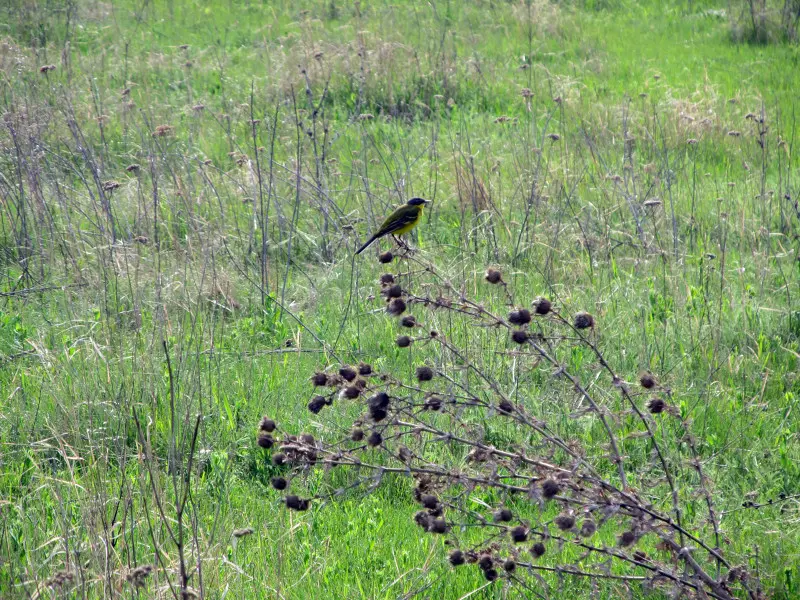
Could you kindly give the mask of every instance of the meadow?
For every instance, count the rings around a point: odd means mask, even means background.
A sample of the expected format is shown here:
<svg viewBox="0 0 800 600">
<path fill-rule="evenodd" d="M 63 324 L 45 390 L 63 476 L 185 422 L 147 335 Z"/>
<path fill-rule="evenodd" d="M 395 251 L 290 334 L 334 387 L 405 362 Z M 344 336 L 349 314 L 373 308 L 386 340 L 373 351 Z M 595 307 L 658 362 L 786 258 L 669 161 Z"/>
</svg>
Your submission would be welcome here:
<svg viewBox="0 0 800 600">
<path fill-rule="evenodd" d="M 753 2 L 506 1 L 172 0 L 10 0 L 0 13 L 0 598 L 534 598 L 800 597 L 800 174 L 798 163 L 800 48 L 792 34 L 747 32 Z M 432 201 L 404 251 L 387 238 L 357 257 L 353 253 L 391 210 L 415 195 Z M 384 390 L 393 397 L 388 417 L 362 398 Z M 543 556 L 530 545 L 538 535 L 548 548 Z M 456 548 L 473 564 L 454 565 Z M 386 312 L 402 296 L 404 308 Z"/>
</svg>

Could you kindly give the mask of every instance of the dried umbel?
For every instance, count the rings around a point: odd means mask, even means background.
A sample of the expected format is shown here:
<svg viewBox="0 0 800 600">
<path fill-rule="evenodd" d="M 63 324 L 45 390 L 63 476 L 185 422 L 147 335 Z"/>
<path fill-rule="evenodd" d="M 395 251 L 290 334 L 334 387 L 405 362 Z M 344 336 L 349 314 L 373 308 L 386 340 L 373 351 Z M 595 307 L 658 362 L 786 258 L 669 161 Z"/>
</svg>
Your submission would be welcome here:
<svg viewBox="0 0 800 600">
<path fill-rule="evenodd" d="M 542 297 L 533 302 L 530 309 L 512 309 L 514 296 L 497 269 L 487 270 L 487 282 L 502 285 L 503 298 L 486 286 L 471 286 L 484 296 L 471 299 L 461 286 L 411 254 L 403 256 L 412 267 L 403 277 L 402 299 L 392 292 L 372 295 L 379 308 L 388 300 L 389 314 L 400 316 L 413 301 L 415 330 L 437 332 L 395 338 L 396 347 L 415 349 L 403 353 L 391 346 L 385 356 L 372 356 L 372 365 L 344 366 L 325 377 L 329 395 L 312 398 L 319 410 L 337 396 L 354 396 L 314 421 L 321 429 L 311 437 L 277 439 L 271 457 L 287 487 L 281 489 L 287 508 L 305 510 L 310 500 L 335 500 L 346 489 L 374 490 L 389 478 L 412 478 L 418 534 L 443 537 L 451 552 L 440 559 L 458 567 L 479 569 L 485 581 L 503 580 L 505 585 L 537 586 L 540 578 L 556 586 L 566 577 L 593 578 L 613 598 L 636 586 L 659 586 L 666 595 L 728 599 L 753 596 L 752 575 L 728 577 L 733 567 L 719 551 L 719 518 L 710 499 L 707 514 L 681 506 L 684 499 L 710 496 L 702 461 L 691 454 L 696 446 L 692 424 L 666 405 L 670 391 L 640 375 L 639 384 L 666 398 L 642 399 L 614 369 L 612 358 L 601 353 L 607 345 L 589 312 L 564 316 Z M 398 333 L 410 320 L 390 319 L 378 310 L 375 317 Z M 372 284 L 384 291 L 395 285 L 399 274 Z M 700 476 L 686 479 L 684 453 L 689 453 L 689 463 Z M 682 439 L 665 444 L 664 437 L 678 429 Z M 321 389 L 322 378 L 314 376 L 308 387 Z M 657 428 L 651 415 L 664 413 Z M 592 431 L 590 436 L 576 436 L 576 430 Z M 647 555 L 644 546 L 660 549 Z M 319 468 L 320 478 L 308 473 Z"/>
</svg>

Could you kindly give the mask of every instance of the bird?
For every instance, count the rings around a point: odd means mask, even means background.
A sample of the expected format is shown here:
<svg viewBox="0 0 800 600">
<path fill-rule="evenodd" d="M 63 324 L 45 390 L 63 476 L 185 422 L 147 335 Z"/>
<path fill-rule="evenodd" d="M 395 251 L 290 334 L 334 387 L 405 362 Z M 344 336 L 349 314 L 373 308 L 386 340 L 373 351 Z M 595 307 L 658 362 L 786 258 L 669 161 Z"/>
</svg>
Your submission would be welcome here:
<svg viewBox="0 0 800 600">
<path fill-rule="evenodd" d="M 430 202 L 420 197 L 415 197 L 410 199 L 407 203 L 401 206 L 389 215 L 376 233 L 371 237 L 357 250 L 356 254 L 360 254 L 373 243 L 380 238 L 390 234 L 394 236 L 404 234 L 410 231 L 417 226 L 422 216 L 424 206 Z"/>
</svg>

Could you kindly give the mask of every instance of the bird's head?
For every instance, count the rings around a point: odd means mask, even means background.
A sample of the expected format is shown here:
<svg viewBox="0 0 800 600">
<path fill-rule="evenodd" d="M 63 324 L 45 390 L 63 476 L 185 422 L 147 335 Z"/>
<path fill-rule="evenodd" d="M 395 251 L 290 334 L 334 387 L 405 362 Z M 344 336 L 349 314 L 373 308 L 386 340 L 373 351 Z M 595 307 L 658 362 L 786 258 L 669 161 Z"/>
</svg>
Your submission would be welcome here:
<svg viewBox="0 0 800 600">
<path fill-rule="evenodd" d="M 429 203 L 430 202 L 422 198 L 416 197 L 411 199 L 407 202 L 408 205 L 413 206 L 423 206 Z"/>
</svg>

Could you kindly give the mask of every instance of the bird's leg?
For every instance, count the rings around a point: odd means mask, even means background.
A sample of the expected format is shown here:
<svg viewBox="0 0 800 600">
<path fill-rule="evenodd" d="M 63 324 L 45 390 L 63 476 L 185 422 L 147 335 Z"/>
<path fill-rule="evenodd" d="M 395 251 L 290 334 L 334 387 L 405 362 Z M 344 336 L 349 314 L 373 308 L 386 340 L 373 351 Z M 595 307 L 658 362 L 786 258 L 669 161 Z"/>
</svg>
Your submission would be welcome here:
<svg viewBox="0 0 800 600">
<path fill-rule="evenodd" d="M 410 249 L 408 245 L 400 238 L 393 234 L 391 235 L 398 246 L 399 249 L 403 251 L 403 254 L 407 253 Z"/>
</svg>

